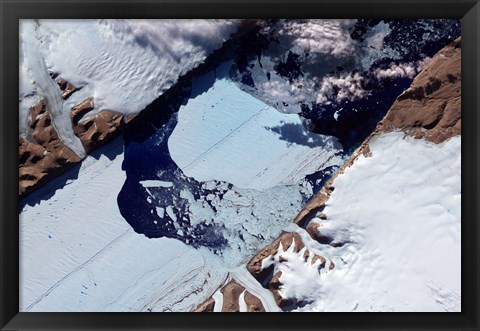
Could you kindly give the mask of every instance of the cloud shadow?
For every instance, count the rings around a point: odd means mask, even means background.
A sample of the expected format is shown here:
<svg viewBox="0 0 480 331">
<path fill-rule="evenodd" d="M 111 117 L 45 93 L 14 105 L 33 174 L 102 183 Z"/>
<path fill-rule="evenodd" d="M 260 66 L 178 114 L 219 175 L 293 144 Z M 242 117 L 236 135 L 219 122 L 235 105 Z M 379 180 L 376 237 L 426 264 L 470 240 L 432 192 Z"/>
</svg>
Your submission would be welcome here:
<svg viewBox="0 0 480 331">
<path fill-rule="evenodd" d="M 302 124 L 286 123 L 278 126 L 272 127 L 265 127 L 269 130 L 278 134 L 279 135 L 279 139 L 285 141 L 290 144 L 294 144 L 306 146 L 311 147 L 316 147 L 321 146 L 326 144 L 329 138 L 318 134 L 309 133 L 303 126 Z"/>
</svg>

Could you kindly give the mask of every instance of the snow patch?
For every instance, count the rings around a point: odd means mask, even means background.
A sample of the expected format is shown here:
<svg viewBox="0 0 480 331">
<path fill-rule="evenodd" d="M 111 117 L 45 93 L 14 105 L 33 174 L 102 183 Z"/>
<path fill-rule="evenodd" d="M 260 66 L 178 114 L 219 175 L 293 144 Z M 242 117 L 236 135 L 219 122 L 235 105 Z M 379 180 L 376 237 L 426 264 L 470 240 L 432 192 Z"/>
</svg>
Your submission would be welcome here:
<svg viewBox="0 0 480 331">
<path fill-rule="evenodd" d="M 421 60 L 414 62 L 396 63 L 392 63 L 386 68 L 377 68 L 374 73 L 377 79 L 382 80 L 388 79 L 391 80 L 409 77 L 407 78 L 413 79 L 425 66 L 431 59 L 427 57 Z"/>
<path fill-rule="evenodd" d="M 166 209 L 167 214 L 174 222 L 177 221 L 177 216 L 175 212 L 174 211 L 172 206 L 167 206 Z"/>
<path fill-rule="evenodd" d="M 343 57 L 347 55 L 351 55 L 355 49 L 355 42 L 350 36 L 349 31 L 357 20 L 338 20 L 312 19 L 310 20 L 286 20 L 278 33 L 284 37 L 287 36 L 293 38 L 293 44 L 303 52 L 312 53 L 313 57 L 317 54 L 324 54 L 332 55 L 336 57 Z"/>
</svg>

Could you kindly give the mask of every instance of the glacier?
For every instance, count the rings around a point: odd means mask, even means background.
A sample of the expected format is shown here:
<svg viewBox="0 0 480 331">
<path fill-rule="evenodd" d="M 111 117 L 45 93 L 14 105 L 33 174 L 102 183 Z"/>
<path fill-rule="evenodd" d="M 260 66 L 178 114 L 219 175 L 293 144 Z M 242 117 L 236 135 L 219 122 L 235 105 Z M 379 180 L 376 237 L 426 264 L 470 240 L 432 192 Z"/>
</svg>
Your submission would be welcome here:
<svg viewBox="0 0 480 331">
<path fill-rule="evenodd" d="M 213 291 L 224 282 L 227 274 L 209 264 L 198 251 L 177 240 L 165 238 L 149 240 L 142 235 L 136 234 L 119 213 L 116 196 L 125 179 L 125 173 L 121 168 L 123 157 L 123 140 L 120 138 L 86 158 L 80 166 L 64 175 L 70 177 L 65 186 L 61 186 L 61 180 L 57 179 L 24 199 L 21 207 L 19 231 L 20 251 L 20 277 L 19 310 L 24 312 L 49 311 L 61 312 L 130 311 L 188 311 L 210 296 Z"/>
<path fill-rule="evenodd" d="M 208 55 L 223 44 L 238 27 L 238 21 L 231 20 L 60 20 L 45 20 L 20 20 L 20 134 L 28 134 L 26 119 L 28 109 L 41 99 L 46 91 L 36 87 L 39 81 L 36 58 L 44 58 L 47 69 L 51 72 L 56 73 L 79 89 L 64 104 L 63 111 L 69 115 L 71 107 L 90 97 L 94 98 L 94 109 L 84 116 L 91 116 L 103 110 L 109 110 L 126 116 L 138 113 L 174 84 L 183 75 L 203 62 Z M 63 142 L 81 157 L 85 154 L 70 141 L 60 136 Z M 73 132 L 69 122 L 64 122 L 63 126 L 57 125 L 58 132 Z M 36 45 L 39 51 L 31 54 L 31 48 Z M 53 109 L 54 113 L 61 113 L 61 109 Z"/>
<path fill-rule="evenodd" d="M 284 114 L 260 101 L 240 88 L 229 78 L 233 62 L 227 61 L 193 79 L 190 94 L 180 105 L 178 111 L 154 126 L 155 131 L 149 137 L 135 138 L 136 131 L 144 132 L 140 127 L 130 134 L 126 147 L 123 166 L 128 176 L 118 198 L 121 214 L 134 229 L 150 238 L 168 237 L 178 239 L 199 249 L 210 262 L 225 270 L 237 267 L 248 260 L 263 245 L 280 234 L 282 228 L 290 223 L 317 186 L 315 179 L 326 170 L 343 162 L 344 156 L 342 147 L 336 138 L 307 132 L 298 114 Z M 152 121 L 143 123 L 150 128 Z M 173 183 L 167 185 L 149 183 Z"/>
<path fill-rule="evenodd" d="M 169 152 L 173 160 L 186 175 L 200 181 L 217 180 L 229 182 L 237 187 L 261 190 L 281 185 L 295 185 L 301 182 L 305 177 L 339 161 L 336 155 L 343 148 L 336 138 L 312 133 L 305 129 L 300 117 L 296 114 L 284 114 L 241 90 L 227 75 L 232 63 L 226 62 L 211 72 L 193 81 L 192 96 L 185 105 L 180 107 L 178 114 L 178 122 L 168 141 Z M 209 85 L 210 80 L 216 81 L 205 92 L 196 90 Z"/>
<path fill-rule="evenodd" d="M 332 21 L 309 21 L 305 25 L 279 20 L 280 43 L 273 43 L 241 69 L 239 58 L 219 64 L 207 62 L 207 69 L 177 89 L 185 89 L 175 102 L 154 109 L 164 119 L 160 122 L 136 121 L 123 137 L 87 156 L 82 163 L 20 201 L 20 311 L 189 311 L 213 294 L 216 299 L 214 311 L 221 309 L 222 295 L 217 289 L 232 277 L 261 300 L 267 311 L 279 311 L 271 294 L 245 270 L 245 262 L 284 231 L 299 232 L 308 249 L 335 262 L 335 269 L 319 273 L 291 251 L 282 252 L 291 263 L 280 264 L 285 292 L 309 303 L 293 311 L 460 311 L 460 137 L 438 146 L 404 137 L 399 132 L 386 134 L 371 140 L 372 157 L 362 156 L 335 181 L 335 189 L 326 207 L 327 220 L 313 219 L 322 224 L 321 232 L 344 244 L 340 247 L 321 245 L 291 221 L 360 140 L 352 128 L 363 125 L 369 115 L 378 114 L 398 95 L 392 84 L 400 91 L 420 69 L 425 58 L 404 58 L 406 54 L 419 55 L 423 48 L 410 52 L 411 44 L 396 46 L 391 40 L 396 24 L 380 22 L 366 32 L 363 46 L 352 36 L 360 20 Z M 26 120 L 27 108 L 46 97 L 59 137 L 80 156 L 84 157 L 68 121 L 70 107 L 93 95 L 95 108 L 87 117 L 106 109 L 128 116 L 139 112 L 174 86 L 179 78 L 200 64 L 238 28 L 238 21 L 198 20 L 21 20 L 20 25 L 20 135 L 28 135 Z M 80 89 L 65 100 L 59 99 L 60 91 L 47 73 L 56 72 Z M 379 82 L 377 94 L 371 97 L 365 83 Z M 341 99 L 330 92 L 343 87 Z M 361 56 L 353 62 L 349 61 L 357 50 Z M 445 28 L 434 39 L 451 33 Z M 289 66 L 299 69 L 289 73 Z"/>
</svg>

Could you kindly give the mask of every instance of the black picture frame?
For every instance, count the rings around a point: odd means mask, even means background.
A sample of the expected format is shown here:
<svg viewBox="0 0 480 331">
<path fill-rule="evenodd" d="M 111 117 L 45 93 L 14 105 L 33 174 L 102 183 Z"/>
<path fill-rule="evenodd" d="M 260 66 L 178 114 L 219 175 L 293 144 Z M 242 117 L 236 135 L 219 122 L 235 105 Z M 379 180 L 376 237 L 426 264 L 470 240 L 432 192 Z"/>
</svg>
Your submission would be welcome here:
<svg viewBox="0 0 480 331">
<path fill-rule="evenodd" d="M 102 1 L 32 0 L 0 0 L 1 33 L 0 46 L 1 53 L 0 130 L 0 205 L 1 217 L 0 324 L 1 330 L 151 330 L 155 329 L 168 330 L 305 330 L 327 329 L 332 330 L 403 329 L 462 330 L 479 330 L 479 201 L 480 123 L 478 113 L 480 109 L 480 65 L 480 5 L 478 0 L 456 0 L 384 1 L 373 0 L 367 1 L 341 0 L 333 1 L 279 0 L 273 1 L 235 0 L 229 1 L 207 0 L 139 0 Z M 18 188 L 18 80 L 19 19 L 24 18 L 461 18 L 462 22 L 462 226 L 462 274 L 462 313 L 354 313 L 238 314 L 151 313 L 19 313 Z"/>
</svg>

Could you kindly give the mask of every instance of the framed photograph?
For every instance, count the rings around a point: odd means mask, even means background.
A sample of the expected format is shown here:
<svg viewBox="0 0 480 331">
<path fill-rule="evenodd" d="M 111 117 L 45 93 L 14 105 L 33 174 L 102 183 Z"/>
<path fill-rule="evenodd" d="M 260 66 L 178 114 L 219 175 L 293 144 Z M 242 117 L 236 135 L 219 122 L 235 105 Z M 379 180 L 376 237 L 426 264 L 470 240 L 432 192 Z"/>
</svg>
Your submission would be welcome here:
<svg viewBox="0 0 480 331">
<path fill-rule="evenodd" d="M 399 1 L 163 1 L 1 1 L 1 203 L 2 222 L 0 326 L 2 330 L 70 329 L 167 330 L 406 329 L 479 330 L 479 216 L 479 86 L 480 5 L 478 1 L 422 0 L 414 3 Z"/>
</svg>

